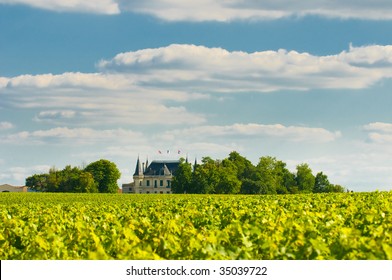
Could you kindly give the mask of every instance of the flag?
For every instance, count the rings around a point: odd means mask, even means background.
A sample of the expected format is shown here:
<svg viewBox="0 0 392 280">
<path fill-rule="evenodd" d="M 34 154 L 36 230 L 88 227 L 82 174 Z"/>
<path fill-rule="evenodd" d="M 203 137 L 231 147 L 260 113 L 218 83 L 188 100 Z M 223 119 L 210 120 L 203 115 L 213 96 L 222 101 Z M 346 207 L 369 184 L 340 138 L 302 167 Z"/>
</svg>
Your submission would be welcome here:
<svg viewBox="0 0 392 280">
<path fill-rule="evenodd" d="M 180 152 L 182 151 L 178 150 L 178 154 L 182 153 Z"/>
<path fill-rule="evenodd" d="M 158 152 L 159 154 L 163 154 L 162 153 L 159 149 Z"/>
</svg>

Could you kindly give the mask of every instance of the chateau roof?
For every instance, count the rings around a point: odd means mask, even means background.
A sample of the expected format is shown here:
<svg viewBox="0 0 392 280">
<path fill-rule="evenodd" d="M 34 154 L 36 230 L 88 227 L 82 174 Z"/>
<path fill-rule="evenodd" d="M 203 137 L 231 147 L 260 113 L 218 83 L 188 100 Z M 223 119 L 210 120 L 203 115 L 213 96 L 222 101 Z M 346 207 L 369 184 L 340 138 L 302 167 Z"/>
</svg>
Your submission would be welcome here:
<svg viewBox="0 0 392 280">
<path fill-rule="evenodd" d="M 144 175 L 172 175 L 178 168 L 180 161 L 178 160 L 155 160 L 151 162 L 151 163 L 146 169 L 144 173 Z"/>
</svg>

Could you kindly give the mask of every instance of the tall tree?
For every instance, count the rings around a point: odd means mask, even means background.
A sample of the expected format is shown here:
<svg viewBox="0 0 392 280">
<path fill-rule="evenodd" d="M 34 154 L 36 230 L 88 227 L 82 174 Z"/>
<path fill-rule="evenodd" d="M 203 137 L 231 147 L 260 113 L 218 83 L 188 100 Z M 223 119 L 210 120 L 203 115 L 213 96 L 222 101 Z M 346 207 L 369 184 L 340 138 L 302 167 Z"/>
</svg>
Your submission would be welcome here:
<svg viewBox="0 0 392 280">
<path fill-rule="evenodd" d="M 117 193 L 118 189 L 117 180 L 120 178 L 121 174 L 117 167 L 114 163 L 108 160 L 102 159 L 101 160 L 91 163 L 84 169 L 84 171 L 91 173 L 94 179 L 98 186 L 99 193 Z"/>
<path fill-rule="evenodd" d="M 239 180 L 237 175 L 238 171 L 236 165 L 231 161 L 227 159 L 224 159 L 218 166 L 219 178 L 218 185 L 217 183 L 216 189 L 216 193 L 227 194 L 236 194 L 240 192 L 241 186 L 241 181 Z"/>
<path fill-rule="evenodd" d="M 172 184 L 171 188 L 173 193 L 191 193 L 193 192 L 192 183 L 192 169 L 191 164 L 188 163 L 182 158 L 181 157 L 179 166 L 174 175 L 172 180 Z"/>
<path fill-rule="evenodd" d="M 297 168 L 296 180 L 299 190 L 302 193 L 312 193 L 315 183 L 315 178 L 313 174 L 312 175 L 312 171 L 308 165 L 309 164 L 304 163 L 297 166 L 296 170 Z"/>
<path fill-rule="evenodd" d="M 314 193 L 321 193 L 328 192 L 328 189 L 330 185 L 327 175 L 323 174 L 323 172 L 320 172 L 316 174 L 314 187 L 313 190 Z"/>
</svg>

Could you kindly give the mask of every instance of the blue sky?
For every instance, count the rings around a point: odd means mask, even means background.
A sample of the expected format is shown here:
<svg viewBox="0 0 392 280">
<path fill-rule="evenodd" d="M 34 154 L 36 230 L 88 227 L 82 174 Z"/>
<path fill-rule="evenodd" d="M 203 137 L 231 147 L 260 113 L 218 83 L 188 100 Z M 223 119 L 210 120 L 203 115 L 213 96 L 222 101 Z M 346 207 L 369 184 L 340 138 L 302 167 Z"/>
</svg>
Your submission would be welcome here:
<svg viewBox="0 0 392 280">
<path fill-rule="evenodd" d="M 0 0 L 0 182 L 23 186 L 26 176 L 47 171 L 52 166 L 62 169 L 67 164 L 79 166 L 103 158 L 114 161 L 123 174 L 119 184 L 131 181 L 137 157 L 153 159 L 171 159 L 188 154 L 191 160 L 205 156 L 224 158 L 234 149 L 256 164 L 261 156 L 270 155 L 286 162 L 293 172 L 297 164 L 305 162 L 316 172 L 322 171 L 329 176 L 330 181 L 356 191 L 390 190 L 392 183 L 392 93 L 392 5 L 387 1 L 305 1 L 300 4 L 289 0 L 273 1 L 199 1 L 195 4 L 174 0 L 127 1 L 123 0 L 98 0 L 92 5 L 85 1 L 35 0 Z M 171 152 L 159 155 L 158 150 Z"/>
</svg>

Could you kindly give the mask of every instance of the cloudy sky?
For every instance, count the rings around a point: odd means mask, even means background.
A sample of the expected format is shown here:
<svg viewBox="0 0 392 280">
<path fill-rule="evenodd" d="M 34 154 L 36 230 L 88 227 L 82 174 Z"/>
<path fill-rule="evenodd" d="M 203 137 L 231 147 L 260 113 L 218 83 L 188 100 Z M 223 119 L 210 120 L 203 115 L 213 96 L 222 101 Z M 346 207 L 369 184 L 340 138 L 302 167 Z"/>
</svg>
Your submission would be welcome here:
<svg viewBox="0 0 392 280">
<path fill-rule="evenodd" d="M 392 2 L 388 0 L 303 1 L 281 0 L 205 0 L 193 1 L 171 0 L 99 0 L 93 1 L 71 0 L 0 0 L 0 183 L 23 185 L 27 176 L 48 171 L 51 166 L 61 169 L 67 164 L 78 166 L 103 158 L 115 162 L 123 174 L 119 184 L 131 182 L 137 159 L 172 159 L 188 155 L 191 161 L 207 156 L 223 159 L 234 149 L 256 164 L 261 156 L 273 156 L 286 162 L 293 172 L 297 164 L 305 162 L 316 172 L 323 171 L 332 182 L 356 191 L 391 190 L 392 180 Z"/>
</svg>

